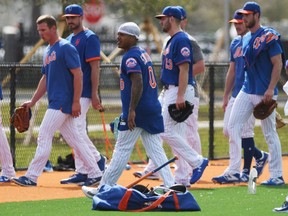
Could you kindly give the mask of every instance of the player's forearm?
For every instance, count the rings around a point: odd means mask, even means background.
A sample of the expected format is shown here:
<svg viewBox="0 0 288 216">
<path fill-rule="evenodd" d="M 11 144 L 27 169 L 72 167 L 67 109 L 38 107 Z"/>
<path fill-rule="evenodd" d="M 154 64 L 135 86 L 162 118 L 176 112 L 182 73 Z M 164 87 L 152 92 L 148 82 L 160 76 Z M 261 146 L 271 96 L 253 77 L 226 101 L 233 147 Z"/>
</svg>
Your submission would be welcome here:
<svg viewBox="0 0 288 216">
<path fill-rule="evenodd" d="M 91 94 L 92 92 L 92 98 L 97 96 L 98 94 L 99 83 L 100 77 L 100 61 L 98 60 L 96 61 L 94 61 L 90 62 L 91 70 L 91 81 L 92 87 L 91 92 L 92 90 Z"/>
<path fill-rule="evenodd" d="M 32 105 L 34 106 L 37 101 L 41 99 L 40 98 L 46 93 L 46 77 L 47 76 L 43 75 L 38 84 L 37 88 L 32 97 L 31 100 Z"/>
<path fill-rule="evenodd" d="M 204 60 L 200 60 L 193 64 L 193 75 L 194 77 L 199 74 L 204 72 L 205 71 L 205 67 Z"/>
<path fill-rule="evenodd" d="M 131 99 L 130 101 L 129 110 L 135 110 L 139 102 L 142 95 L 143 89 L 143 84 L 142 75 L 138 74 L 132 74 L 131 73 L 130 78 L 132 82 L 131 89 Z"/>
<path fill-rule="evenodd" d="M 189 65 L 190 67 L 189 63 L 184 63 L 179 66 L 180 71 L 179 72 L 179 76 L 178 91 L 177 96 L 182 98 L 183 96 L 183 99 L 187 88 L 189 75 Z"/>
<path fill-rule="evenodd" d="M 234 86 L 235 76 L 235 69 L 234 65 L 231 65 L 231 62 L 226 76 L 225 84 L 224 95 L 225 96 L 227 97 L 231 92 Z"/>
<path fill-rule="evenodd" d="M 273 65 L 271 76 L 271 78 L 268 89 L 273 90 L 276 86 L 280 78 L 282 67 L 282 59 L 280 54 L 276 56 L 271 58 L 271 61 Z"/>
<path fill-rule="evenodd" d="M 80 101 L 81 93 L 82 95 L 83 85 L 83 79 L 82 81 L 83 77 L 82 72 L 78 72 L 74 73 L 73 85 L 74 89 L 73 102 L 78 102 Z"/>
</svg>

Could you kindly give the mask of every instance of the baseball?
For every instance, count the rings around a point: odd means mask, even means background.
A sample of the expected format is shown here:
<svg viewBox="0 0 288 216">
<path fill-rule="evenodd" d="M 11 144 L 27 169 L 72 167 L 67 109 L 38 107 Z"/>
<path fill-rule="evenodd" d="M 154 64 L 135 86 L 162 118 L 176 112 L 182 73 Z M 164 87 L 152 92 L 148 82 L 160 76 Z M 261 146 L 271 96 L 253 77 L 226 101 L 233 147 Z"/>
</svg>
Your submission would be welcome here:
<svg viewBox="0 0 288 216">
<path fill-rule="evenodd" d="M 130 170 L 131 168 L 132 167 L 128 164 L 126 164 L 125 168 L 126 170 Z"/>
</svg>

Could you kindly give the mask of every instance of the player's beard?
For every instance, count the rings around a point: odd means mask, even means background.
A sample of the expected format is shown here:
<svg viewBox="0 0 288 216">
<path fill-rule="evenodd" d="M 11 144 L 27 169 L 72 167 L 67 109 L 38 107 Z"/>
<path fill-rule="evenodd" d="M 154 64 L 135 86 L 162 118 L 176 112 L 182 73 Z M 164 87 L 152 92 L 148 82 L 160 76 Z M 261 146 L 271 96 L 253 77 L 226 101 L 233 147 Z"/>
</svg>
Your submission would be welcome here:
<svg viewBox="0 0 288 216">
<path fill-rule="evenodd" d="M 73 23 L 69 23 L 71 24 L 68 24 L 68 26 L 71 32 L 72 31 L 77 30 L 79 27 L 80 29 L 81 24 L 80 26 L 80 23 L 75 23 L 77 24 Z"/>
<path fill-rule="evenodd" d="M 255 26 L 256 22 L 253 16 L 253 19 L 250 21 L 245 23 L 245 26 L 249 29 L 253 28 Z"/>
<path fill-rule="evenodd" d="M 163 24 L 162 28 L 163 32 L 167 32 L 165 33 L 169 32 L 170 28 L 171 30 L 171 24 L 167 18 L 167 21 L 164 23 Z"/>
</svg>

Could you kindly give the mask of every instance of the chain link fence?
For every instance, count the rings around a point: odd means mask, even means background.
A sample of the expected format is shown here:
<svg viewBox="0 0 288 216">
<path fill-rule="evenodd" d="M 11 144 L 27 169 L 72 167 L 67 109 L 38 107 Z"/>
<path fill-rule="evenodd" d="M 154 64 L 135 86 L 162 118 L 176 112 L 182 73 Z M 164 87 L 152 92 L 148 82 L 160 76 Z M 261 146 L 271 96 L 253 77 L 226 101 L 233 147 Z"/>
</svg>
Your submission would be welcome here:
<svg viewBox="0 0 288 216">
<path fill-rule="evenodd" d="M 0 64 L 0 80 L 2 83 L 4 99 L 2 102 L 2 111 L 3 125 L 10 144 L 16 170 L 26 169 L 34 156 L 37 145 L 37 136 L 42 119 L 47 107 L 47 98 L 43 97 L 32 109 L 32 116 L 29 130 L 24 133 L 18 133 L 10 124 L 10 118 L 15 108 L 31 98 L 36 88 L 41 77 L 41 65 L 37 64 Z M 229 146 L 228 139 L 224 137 L 222 132 L 223 122 L 222 99 L 225 85 L 225 78 L 228 67 L 228 63 L 207 63 L 205 73 L 198 76 L 197 80 L 199 88 L 200 98 L 199 121 L 199 133 L 201 138 L 203 155 L 211 159 L 224 158 L 228 158 L 229 154 Z M 103 64 L 101 66 L 100 91 L 101 99 L 106 111 L 103 113 L 90 109 L 87 115 L 87 131 L 92 141 L 98 150 L 103 154 L 111 157 L 114 144 L 115 144 L 114 136 L 110 131 L 109 123 L 121 114 L 121 106 L 119 86 L 118 64 Z M 56 133 L 53 140 L 53 145 L 50 160 L 53 165 L 57 164 L 57 160 L 60 155 L 63 158 L 72 151 L 63 138 L 60 133 Z M 257 146 L 263 150 L 269 151 L 260 128 L 260 123 L 256 121 L 255 134 L 255 141 Z M 146 155 L 140 140 L 139 139 L 130 160 L 140 162 L 146 160 Z M 284 127 L 278 131 L 282 146 L 282 151 L 284 155 L 288 152 L 288 142 L 286 134 L 287 128 Z M 283 115 L 283 107 L 287 98 L 281 90 L 278 102 L 278 112 Z M 159 82 L 161 65 L 159 62 L 154 64 L 159 86 L 159 93 L 162 89 L 160 80 Z M 164 144 L 168 157 L 173 156 L 169 147 Z M 282 88 L 283 82 L 279 82 L 279 89 Z"/>
</svg>

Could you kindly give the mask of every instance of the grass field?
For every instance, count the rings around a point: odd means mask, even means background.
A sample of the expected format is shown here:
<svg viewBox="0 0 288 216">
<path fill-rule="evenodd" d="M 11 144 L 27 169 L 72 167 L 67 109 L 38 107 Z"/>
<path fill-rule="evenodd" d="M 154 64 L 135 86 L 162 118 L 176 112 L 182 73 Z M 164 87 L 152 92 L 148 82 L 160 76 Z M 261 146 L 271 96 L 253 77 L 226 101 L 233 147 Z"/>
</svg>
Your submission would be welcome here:
<svg viewBox="0 0 288 216">
<path fill-rule="evenodd" d="M 92 200 L 87 198 L 80 198 L 40 201 L 26 202 L 4 203 L 0 203 L 1 214 L 6 216 L 25 215 L 33 216 L 39 215 L 43 216 L 74 215 L 86 215 L 84 216 L 93 215 L 110 216 L 133 215 L 155 215 L 159 216 L 163 215 L 173 215 L 184 216 L 188 215 L 211 216 L 244 216 L 257 215 L 261 216 L 278 215 L 272 211 L 273 208 L 281 206 L 284 201 L 286 196 L 288 193 L 288 186 L 270 187 L 258 186 L 257 191 L 255 195 L 248 194 L 247 190 L 247 186 L 230 186 L 232 187 L 209 189 L 195 189 L 191 191 L 195 198 L 201 208 L 201 212 L 150 212 L 136 213 L 112 211 L 92 211 Z"/>
</svg>

